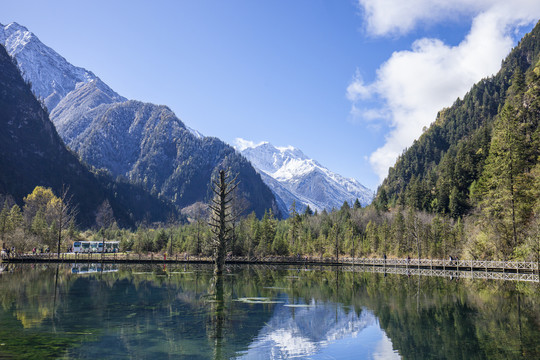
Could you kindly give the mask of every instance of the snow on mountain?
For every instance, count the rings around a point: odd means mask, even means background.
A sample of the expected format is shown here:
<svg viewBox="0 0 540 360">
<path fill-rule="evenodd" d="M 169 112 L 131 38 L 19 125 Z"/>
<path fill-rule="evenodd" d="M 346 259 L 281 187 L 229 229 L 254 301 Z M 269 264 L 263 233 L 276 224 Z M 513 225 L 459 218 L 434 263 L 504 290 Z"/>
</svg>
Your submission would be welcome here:
<svg viewBox="0 0 540 360">
<path fill-rule="evenodd" d="M 93 117 L 88 115 L 89 112 L 99 111 L 99 107 L 104 104 L 108 105 L 127 101 L 128 100 L 115 92 L 90 71 L 70 64 L 67 60 L 52 49 L 44 44 L 31 32 L 25 27 L 14 22 L 7 25 L 0 24 L 0 44 L 4 45 L 9 55 L 16 60 L 24 79 L 32 84 L 32 89 L 35 95 L 44 102 L 59 133 L 68 145 L 75 137 L 83 133 L 90 124 Z M 205 138 L 203 134 L 192 128 L 187 129 L 199 139 Z"/>
<path fill-rule="evenodd" d="M 4 26 L 0 24 L 0 44 L 5 46 L 9 54 L 15 61 L 26 82 L 30 83 L 34 94 L 45 103 L 58 133 L 69 147 L 77 153 L 83 161 L 98 168 L 103 168 L 115 176 L 127 179 L 142 186 L 152 194 L 162 196 L 181 207 L 206 200 L 212 174 L 225 163 L 241 177 L 239 191 L 243 193 L 249 205 L 247 211 L 254 211 L 260 217 L 271 207 L 277 215 L 279 211 L 274 196 L 248 161 L 231 147 L 217 138 L 207 137 L 192 129 L 188 129 L 167 106 L 128 100 L 115 92 L 90 71 L 72 65 L 56 52 L 42 43 L 37 37 L 26 28 L 15 23 Z"/>
<path fill-rule="evenodd" d="M 26 28 L 16 23 L 11 23 L 7 25 L 0 24 L 0 43 L 4 46 L 11 57 L 16 59 L 19 68 L 26 82 L 32 82 L 32 89 L 35 95 L 43 101 L 49 110 L 53 110 L 63 97 L 80 85 L 91 81 L 97 79 L 93 73 L 82 68 L 73 66 L 55 51 L 45 45 L 32 33 Z"/>
<path fill-rule="evenodd" d="M 187 127 L 186 125 L 186 127 L 190 133 L 194 135 L 195 137 L 199 139 L 203 139 L 205 136 L 200 132 L 190 127 Z"/>
<path fill-rule="evenodd" d="M 242 139 L 236 139 L 236 149 L 249 160 L 261 175 L 266 184 L 271 188 L 280 203 L 284 205 L 285 209 L 281 208 L 283 213 L 288 213 L 290 207 L 294 201 L 301 212 L 308 204 L 314 210 L 321 211 L 325 209 L 339 208 L 346 201 L 352 204 L 357 198 L 362 205 L 367 205 L 372 201 L 374 193 L 354 179 L 344 177 L 329 170 L 314 160 L 309 158 L 301 150 L 291 146 L 285 147 L 276 147 L 267 142 L 256 144 L 250 141 Z"/>
<path fill-rule="evenodd" d="M 58 132 L 64 140 L 66 144 L 70 145 L 72 141 L 85 132 L 92 123 L 95 118 L 97 113 L 101 114 L 105 112 L 108 107 L 113 104 L 127 101 L 127 99 L 117 94 L 98 78 L 89 82 L 82 84 L 66 95 L 50 113 L 51 119 L 54 123 Z"/>
<path fill-rule="evenodd" d="M 270 359 L 303 358 L 314 356 L 320 352 L 343 339 L 352 339 L 356 338 L 366 329 L 372 326 L 377 326 L 377 320 L 374 314 L 366 309 L 359 315 L 352 311 L 346 312 L 342 307 L 327 306 L 329 304 L 313 302 L 303 305 L 280 304 L 275 307 L 274 314 L 267 324 L 260 332 L 240 359 Z"/>
</svg>

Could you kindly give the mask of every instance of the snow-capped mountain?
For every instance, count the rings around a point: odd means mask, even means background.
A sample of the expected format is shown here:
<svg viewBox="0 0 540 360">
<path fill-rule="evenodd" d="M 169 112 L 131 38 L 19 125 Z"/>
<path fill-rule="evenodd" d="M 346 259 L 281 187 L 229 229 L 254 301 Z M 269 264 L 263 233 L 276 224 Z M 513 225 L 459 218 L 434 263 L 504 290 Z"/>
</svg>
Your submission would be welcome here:
<svg viewBox="0 0 540 360">
<path fill-rule="evenodd" d="M 260 217 L 269 207 L 279 214 L 274 195 L 246 159 L 235 152 L 233 148 L 216 138 L 206 137 L 185 125 L 168 107 L 126 99 L 115 92 L 90 71 L 71 65 L 66 59 L 44 44 L 25 27 L 15 23 L 5 26 L 0 24 L 0 44 L 4 45 L 10 56 L 14 58 L 25 81 L 31 84 L 33 93 L 44 102 L 58 133 L 68 147 L 77 152 L 81 159 L 92 166 L 105 169 L 114 176 L 127 179 L 143 187 L 154 195 L 170 200 L 179 207 L 185 207 L 199 201 L 207 201 L 209 194 L 210 180 L 215 172 L 224 167 L 229 168 L 240 176 L 239 191 L 244 197 L 248 206 L 247 212 L 254 211 Z"/>
<path fill-rule="evenodd" d="M 354 179 L 346 178 L 329 170 L 314 160 L 308 157 L 300 150 L 291 146 L 285 147 L 276 147 L 267 142 L 257 144 L 241 139 L 236 139 L 236 149 L 249 160 L 261 175 L 266 184 L 270 187 L 278 199 L 278 203 L 283 213 L 288 213 L 293 201 L 297 203 L 297 210 L 302 211 L 308 204 L 312 210 L 340 208 L 346 200 L 351 206 L 357 198 L 363 206 L 369 204 L 374 196 L 373 192 Z"/>
<path fill-rule="evenodd" d="M 34 93 L 38 98 L 43 100 L 47 108 L 52 111 L 60 101 L 64 97 L 78 86 L 98 78 L 91 72 L 79 67 L 74 66 L 52 49 L 44 44 L 32 33 L 26 28 L 16 23 L 5 25 L 0 24 L 0 44 L 4 45 L 8 53 L 11 57 L 16 59 L 18 66 L 26 82 L 30 82 Z"/>
</svg>

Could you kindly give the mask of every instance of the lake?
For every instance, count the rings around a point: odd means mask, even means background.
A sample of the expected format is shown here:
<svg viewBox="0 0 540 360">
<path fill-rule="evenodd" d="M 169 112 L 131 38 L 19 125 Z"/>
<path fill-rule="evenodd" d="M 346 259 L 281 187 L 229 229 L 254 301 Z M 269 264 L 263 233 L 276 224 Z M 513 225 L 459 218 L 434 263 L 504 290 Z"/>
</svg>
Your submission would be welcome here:
<svg viewBox="0 0 540 360">
<path fill-rule="evenodd" d="M 12 265 L 0 264 L 0 358 L 43 359 L 297 359 L 540 359 L 540 292 L 538 283 L 411 276 L 365 272 L 360 268 L 261 266 L 229 266 L 225 275 L 218 278 L 213 276 L 211 267 L 203 265 L 122 265 L 54 264 Z"/>
</svg>

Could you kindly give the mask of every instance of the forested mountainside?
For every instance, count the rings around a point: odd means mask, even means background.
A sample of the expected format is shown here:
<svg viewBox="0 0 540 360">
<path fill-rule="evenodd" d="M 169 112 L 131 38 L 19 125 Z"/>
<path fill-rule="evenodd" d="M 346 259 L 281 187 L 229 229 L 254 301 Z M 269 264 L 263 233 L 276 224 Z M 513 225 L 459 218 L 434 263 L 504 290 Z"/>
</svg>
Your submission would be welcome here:
<svg viewBox="0 0 540 360">
<path fill-rule="evenodd" d="M 104 169 L 116 177 L 140 186 L 152 194 L 170 201 L 182 208 L 197 202 L 205 202 L 210 199 L 210 179 L 223 167 L 230 167 L 232 172 L 239 175 L 238 197 L 243 199 L 244 212 L 255 211 L 260 218 L 268 208 L 279 215 L 279 211 L 273 194 L 248 162 L 231 147 L 217 138 L 205 138 L 192 133 L 168 107 L 135 101 L 129 101 L 115 92 L 90 71 L 73 66 L 52 49 L 43 44 L 35 35 L 22 26 L 15 23 L 0 27 L 0 43 L 5 43 L 11 56 L 15 58 L 26 81 L 31 83 L 33 91 L 46 105 L 58 132 L 69 148 L 75 150 L 84 161 L 97 168 Z"/>
<path fill-rule="evenodd" d="M 114 216 L 120 225 L 133 226 L 142 220 L 155 221 L 166 221 L 167 217 L 176 212 L 174 207 L 129 184 L 123 183 L 115 183 L 106 175 L 95 176 L 78 160 L 77 156 L 67 149 L 45 111 L 33 94 L 29 85 L 25 83 L 14 62 L 3 46 L 0 46 L 0 195 L 11 195 L 20 206 L 24 197 L 32 192 L 36 186 L 50 187 L 59 196 L 62 192 L 63 187 L 69 189 L 68 195 L 72 197 L 72 204 L 78 207 L 78 222 L 85 227 L 94 225 L 97 209 L 106 199 L 110 203 Z"/>
<path fill-rule="evenodd" d="M 246 211 L 255 211 L 261 218 L 266 209 L 272 209 L 277 215 L 279 212 L 272 193 L 246 159 L 220 140 L 212 137 L 196 137 L 168 107 L 135 101 L 114 102 L 100 81 L 93 81 L 69 93 L 50 114 L 56 122 L 59 133 L 64 139 L 69 147 L 80 155 L 83 160 L 96 167 L 106 169 L 115 177 L 123 178 L 140 185 L 154 195 L 158 195 L 170 200 L 183 209 L 196 202 L 204 202 L 211 198 L 210 189 L 210 181 L 220 168 L 230 168 L 231 172 L 239 175 L 239 197 L 245 199 L 244 207 Z"/>
<path fill-rule="evenodd" d="M 462 99 L 458 99 L 451 107 L 441 110 L 435 121 L 415 143 L 401 155 L 378 190 L 375 204 L 380 207 L 406 205 L 421 210 L 446 214 L 457 218 L 469 213 L 480 201 L 474 197 L 475 186 L 482 177 L 486 177 L 495 160 L 496 143 L 503 124 L 509 117 L 515 119 L 523 149 L 520 153 L 527 156 L 526 166 L 519 167 L 520 175 L 529 174 L 538 162 L 538 120 L 540 116 L 538 112 L 538 65 L 540 49 L 540 23 L 533 30 L 523 38 L 503 62 L 501 69 L 495 76 L 479 81 Z"/>
</svg>

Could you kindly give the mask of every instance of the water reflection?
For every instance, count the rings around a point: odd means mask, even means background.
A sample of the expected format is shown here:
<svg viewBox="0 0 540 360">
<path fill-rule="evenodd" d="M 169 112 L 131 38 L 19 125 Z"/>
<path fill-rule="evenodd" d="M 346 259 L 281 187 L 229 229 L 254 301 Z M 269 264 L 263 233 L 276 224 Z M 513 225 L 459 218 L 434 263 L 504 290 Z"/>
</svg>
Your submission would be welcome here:
<svg viewBox="0 0 540 360">
<path fill-rule="evenodd" d="M 376 316 L 370 311 L 364 308 L 359 314 L 354 311 L 339 304 L 313 301 L 308 304 L 289 304 L 286 297 L 282 297 L 285 303 L 277 306 L 271 319 L 261 331 L 249 347 L 248 351 L 239 358 L 244 359 L 264 359 L 268 358 L 279 359 L 299 358 L 326 359 L 354 359 L 399 359 L 399 355 L 392 349 L 392 345 L 385 333 L 380 329 Z"/>
<path fill-rule="evenodd" d="M 364 358 L 368 359 L 421 358 L 454 359 L 525 359 L 540 358 L 540 309 L 538 284 L 439 278 L 377 274 L 333 269 L 242 267 L 232 267 L 223 276 L 214 276 L 211 267 L 199 266 L 172 267 L 144 266 L 88 266 L 48 265 L 4 266 L 0 281 L 0 358 L 139 359 L 165 359 L 172 358 L 207 359 Z"/>
</svg>

